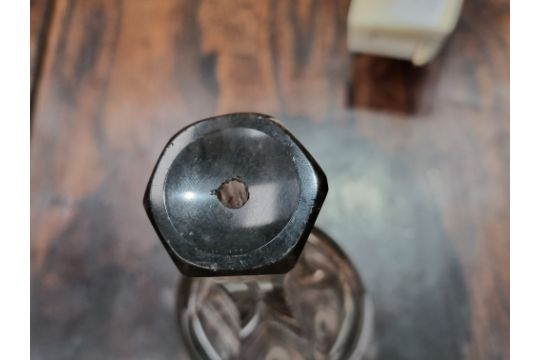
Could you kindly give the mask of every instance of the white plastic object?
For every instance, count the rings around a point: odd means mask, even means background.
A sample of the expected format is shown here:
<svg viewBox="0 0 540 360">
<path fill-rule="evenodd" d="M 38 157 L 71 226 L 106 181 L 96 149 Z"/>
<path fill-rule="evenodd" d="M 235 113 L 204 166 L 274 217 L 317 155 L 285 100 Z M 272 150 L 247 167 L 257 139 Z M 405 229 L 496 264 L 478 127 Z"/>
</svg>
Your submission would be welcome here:
<svg viewBox="0 0 540 360">
<path fill-rule="evenodd" d="M 448 36 L 455 28 L 462 6 L 462 0 L 352 0 L 349 8 L 347 24 L 347 42 L 349 51 L 409 60 L 416 65 L 423 65 L 430 61 L 437 53 Z"/>
</svg>

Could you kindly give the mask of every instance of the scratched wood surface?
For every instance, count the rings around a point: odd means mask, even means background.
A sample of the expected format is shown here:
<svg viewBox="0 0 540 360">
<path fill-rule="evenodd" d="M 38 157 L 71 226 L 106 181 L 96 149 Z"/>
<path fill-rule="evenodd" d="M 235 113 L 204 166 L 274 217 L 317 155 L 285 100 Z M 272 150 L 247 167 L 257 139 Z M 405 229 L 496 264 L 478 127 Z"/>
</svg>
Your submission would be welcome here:
<svg viewBox="0 0 540 360">
<path fill-rule="evenodd" d="M 48 15 L 50 23 L 42 59 L 33 55 L 39 46 L 32 40 L 32 67 L 41 66 L 33 106 L 31 158 L 31 352 L 34 359 L 159 359 L 186 358 L 175 321 L 175 298 L 179 275 L 155 235 L 141 205 L 144 187 L 158 154 L 169 136 L 190 122 L 212 115 L 236 111 L 256 111 L 279 116 L 315 156 L 329 177 L 330 193 L 317 223 L 345 249 L 361 273 L 376 310 L 376 337 L 379 359 L 509 359 L 509 6 L 507 1 L 467 1 L 458 28 L 437 60 L 425 68 L 414 68 L 408 63 L 367 56 L 351 56 L 345 47 L 347 1 L 181 1 L 57 0 L 46 3 L 53 11 L 32 11 L 32 34 L 38 38 Z"/>
</svg>

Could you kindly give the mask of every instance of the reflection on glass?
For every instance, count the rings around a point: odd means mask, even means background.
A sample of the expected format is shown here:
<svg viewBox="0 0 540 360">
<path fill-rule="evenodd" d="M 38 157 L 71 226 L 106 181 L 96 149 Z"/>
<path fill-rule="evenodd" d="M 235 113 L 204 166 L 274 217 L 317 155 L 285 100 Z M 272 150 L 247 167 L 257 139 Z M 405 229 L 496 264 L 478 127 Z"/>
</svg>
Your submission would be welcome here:
<svg viewBox="0 0 540 360">
<path fill-rule="evenodd" d="M 187 201 L 191 201 L 191 200 L 195 199 L 195 193 L 191 191 L 187 191 L 187 192 L 182 193 L 182 197 Z"/>
<path fill-rule="evenodd" d="M 349 261 L 329 238 L 316 230 L 311 235 L 295 268 L 285 275 L 271 275 L 244 277 L 204 278 L 182 279 L 179 295 L 179 313 L 183 337 L 193 358 L 213 359 L 366 359 L 371 329 L 372 311 L 358 276 Z"/>
</svg>

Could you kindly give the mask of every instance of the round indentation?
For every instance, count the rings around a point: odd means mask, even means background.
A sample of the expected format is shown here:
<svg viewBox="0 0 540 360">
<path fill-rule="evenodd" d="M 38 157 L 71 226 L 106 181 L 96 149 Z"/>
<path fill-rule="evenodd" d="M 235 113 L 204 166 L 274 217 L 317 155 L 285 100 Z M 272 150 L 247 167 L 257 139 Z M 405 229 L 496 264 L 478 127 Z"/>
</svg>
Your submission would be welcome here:
<svg viewBox="0 0 540 360">
<path fill-rule="evenodd" d="M 182 241 L 171 243 L 179 253 L 184 240 L 189 243 L 191 247 L 206 253 L 230 255 L 244 254 L 267 244 L 275 238 L 287 224 L 298 207 L 300 195 L 300 182 L 295 161 L 293 161 L 292 147 L 261 131 L 249 128 L 233 127 L 210 132 L 193 140 L 176 156 L 169 169 L 165 182 L 164 200 L 166 204 L 168 218 Z"/>
<path fill-rule="evenodd" d="M 232 209 L 238 209 L 242 207 L 248 201 L 249 197 L 249 193 L 247 185 L 239 177 L 235 177 L 224 182 L 220 185 L 218 189 L 213 190 L 211 193 L 217 196 L 218 200 L 226 207 Z"/>
</svg>

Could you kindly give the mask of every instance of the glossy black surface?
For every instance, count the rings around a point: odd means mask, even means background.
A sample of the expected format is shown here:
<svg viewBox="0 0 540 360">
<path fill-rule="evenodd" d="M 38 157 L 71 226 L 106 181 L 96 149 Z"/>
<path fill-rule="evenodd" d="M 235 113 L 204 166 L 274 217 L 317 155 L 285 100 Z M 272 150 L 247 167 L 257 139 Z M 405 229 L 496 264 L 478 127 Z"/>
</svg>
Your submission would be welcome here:
<svg viewBox="0 0 540 360">
<path fill-rule="evenodd" d="M 322 171 L 309 154 L 287 130 L 269 116 L 250 113 L 225 115 L 200 121 L 182 130 L 170 140 L 162 154 L 151 177 L 145 197 L 145 207 L 154 226 L 169 253 L 181 271 L 186 275 L 201 276 L 276 273 L 286 272 L 293 267 L 312 227 L 327 191 L 326 179 Z M 232 180 L 244 185 L 247 192 L 235 200 L 233 188 L 228 204 L 219 194 L 218 189 Z"/>
</svg>

